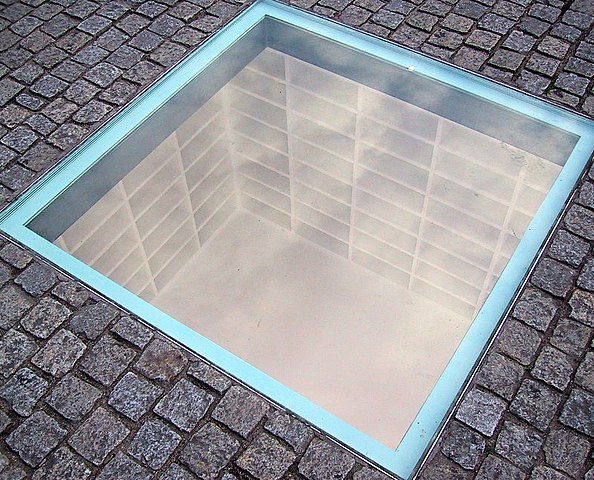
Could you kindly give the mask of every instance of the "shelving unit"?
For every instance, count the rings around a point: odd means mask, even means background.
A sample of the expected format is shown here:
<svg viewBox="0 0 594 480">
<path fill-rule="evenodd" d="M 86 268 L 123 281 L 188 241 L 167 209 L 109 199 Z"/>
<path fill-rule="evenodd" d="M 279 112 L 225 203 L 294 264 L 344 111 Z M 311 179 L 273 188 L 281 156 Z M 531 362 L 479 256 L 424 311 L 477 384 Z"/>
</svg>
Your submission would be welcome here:
<svg viewBox="0 0 594 480">
<path fill-rule="evenodd" d="M 475 314 L 503 269 L 561 167 L 387 95 L 267 48 L 225 87 L 189 119 L 56 241 L 60 246 L 150 301 L 240 207 L 314 242 L 320 246 L 468 318 Z"/>
</svg>

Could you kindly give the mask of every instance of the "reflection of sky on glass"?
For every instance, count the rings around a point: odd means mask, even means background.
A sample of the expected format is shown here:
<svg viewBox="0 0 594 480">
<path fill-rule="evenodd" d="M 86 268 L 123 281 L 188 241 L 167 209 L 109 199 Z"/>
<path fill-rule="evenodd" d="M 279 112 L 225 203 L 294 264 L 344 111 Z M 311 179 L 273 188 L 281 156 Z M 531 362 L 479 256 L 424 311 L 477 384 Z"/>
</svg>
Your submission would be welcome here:
<svg viewBox="0 0 594 480">
<path fill-rule="evenodd" d="M 568 139 L 557 135 L 521 139 L 526 150 L 473 130 L 474 110 L 462 124 L 431 112 L 450 112 L 452 102 L 460 102 L 460 92 L 414 81 L 414 74 L 400 71 L 402 100 L 267 48 L 209 101 L 183 123 L 55 241 L 60 247 L 225 347 L 391 447 L 396 446 L 515 249 L 561 167 L 532 153 L 528 140 L 552 152 L 566 148 Z M 514 124 L 494 116 L 481 119 L 481 131 L 502 130 L 498 138 L 509 138 L 512 132 L 535 131 L 534 121 L 513 114 Z M 377 419 L 361 418 L 355 412 L 366 382 L 377 390 Z M 352 70 L 351 56 L 321 59 Z M 302 361 L 302 378 L 291 378 L 292 365 Z M 291 339 L 284 352 L 259 346 L 276 344 L 285 345 Z M 349 351 L 356 365 L 343 369 Z M 426 366 L 426 351 L 433 351 L 433 364 Z M 394 397 L 403 410 L 394 416 Z"/>
</svg>

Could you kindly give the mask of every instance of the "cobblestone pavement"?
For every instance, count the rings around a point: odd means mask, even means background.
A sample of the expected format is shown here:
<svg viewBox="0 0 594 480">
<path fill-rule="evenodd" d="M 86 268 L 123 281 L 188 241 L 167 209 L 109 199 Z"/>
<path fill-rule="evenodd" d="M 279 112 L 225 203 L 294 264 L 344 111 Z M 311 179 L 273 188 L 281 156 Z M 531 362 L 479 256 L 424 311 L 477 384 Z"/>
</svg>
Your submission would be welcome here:
<svg viewBox="0 0 594 480">
<path fill-rule="evenodd" d="M 130 316 L 98 298 L 6 239 L 0 241 L 0 479 L 239 479 L 380 480 L 386 477 L 302 422 L 285 413 Z M 589 170 L 538 266 L 419 476 L 424 479 L 529 479 L 533 480 L 594 479 L 592 448 L 594 436 L 594 254 L 594 169 Z M 241 10 L 243 4 L 209 0 L 143 2 L 71 0 L 0 0 L 0 139 L 0 203 L 3 207 L 151 82 Z M 296 5 L 400 43 L 594 116 L 594 0 L 388 0 L 296 0 Z"/>
</svg>

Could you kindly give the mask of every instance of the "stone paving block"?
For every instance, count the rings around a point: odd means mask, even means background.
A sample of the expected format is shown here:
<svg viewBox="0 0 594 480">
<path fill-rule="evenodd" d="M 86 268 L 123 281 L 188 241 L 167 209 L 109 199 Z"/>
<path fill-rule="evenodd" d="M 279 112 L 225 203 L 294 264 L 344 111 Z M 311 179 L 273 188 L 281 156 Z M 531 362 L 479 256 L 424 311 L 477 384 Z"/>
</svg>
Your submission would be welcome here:
<svg viewBox="0 0 594 480">
<path fill-rule="evenodd" d="M 32 477 L 32 480 L 86 480 L 91 474 L 91 470 L 87 467 L 82 459 L 76 455 L 67 447 L 63 446 L 56 450 L 48 456 L 42 465 L 35 472 Z"/>
<path fill-rule="evenodd" d="M 114 81 L 122 75 L 123 71 L 120 69 L 114 66 L 104 62 L 97 65 L 90 70 L 84 74 L 84 78 L 88 80 L 101 87 L 106 87 L 113 83 Z"/>
<path fill-rule="evenodd" d="M 29 184 L 34 177 L 34 173 L 24 168 L 19 165 L 14 165 L 0 172 L 0 183 L 1 183 L 10 189 L 14 191 L 19 191 L 25 186 Z"/>
<path fill-rule="evenodd" d="M 590 436 L 594 436 L 594 395 L 575 387 L 572 390 L 568 399 L 564 405 L 560 417 L 560 421 L 565 425 L 573 428 L 578 431 L 586 434 Z"/>
<path fill-rule="evenodd" d="M 144 350 L 141 356 L 134 366 L 135 369 L 150 379 L 168 381 L 172 379 L 180 373 L 186 366 L 188 362 L 187 358 L 180 348 L 176 346 L 171 342 L 163 340 L 159 338 L 155 338 Z"/>
<path fill-rule="evenodd" d="M 542 447 L 544 439 L 542 435 L 535 429 L 512 421 L 505 421 L 501 430 L 497 438 L 497 442 L 495 448 L 495 452 L 521 468 L 528 469 L 532 468 L 535 464 L 538 455 Z"/>
<path fill-rule="evenodd" d="M 260 397 L 246 389 L 240 386 L 234 385 L 228 389 L 223 398 L 212 413 L 212 418 L 216 419 L 244 437 L 247 437 L 250 433 L 262 419 L 269 409 L 269 404 Z"/>
<path fill-rule="evenodd" d="M 156 2 L 152 0 L 147 1 L 149 2 L 143 2 L 137 9 L 136 7 L 136 12 L 147 17 L 151 18 L 155 18 L 157 17 L 166 10 L 168 10 L 166 6 Z"/>
<path fill-rule="evenodd" d="M 89 42 L 92 38 L 91 36 L 79 30 L 71 31 L 67 36 L 62 37 L 56 42 L 56 46 L 67 52 L 71 55 L 75 54 L 77 52 Z M 80 29 L 80 23 L 79 26 Z"/>
<path fill-rule="evenodd" d="M 163 69 L 163 67 L 152 62 L 146 61 L 141 61 L 133 67 L 128 70 L 123 76 L 123 78 L 139 84 L 143 85 L 149 82 L 159 75 Z"/>
<path fill-rule="evenodd" d="M 136 319 L 126 316 L 122 316 L 111 329 L 111 331 L 123 339 L 140 348 L 144 348 L 154 335 L 153 330 Z"/>
<path fill-rule="evenodd" d="M 12 409 L 21 416 L 30 416 L 39 399 L 47 392 L 49 386 L 48 382 L 27 368 L 22 368 L 12 375 L 6 383 L 0 387 L 0 397 L 6 400 Z"/>
<path fill-rule="evenodd" d="M 594 352 L 587 352 L 585 357 L 578 368 L 575 377 L 575 383 L 593 392 L 594 392 Z"/>
<path fill-rule="evenodd" d="M 166 396 L 161 399 L 154 409 L 155 413 L 166 419 L 179 428 L 188 432 L 195 428 L 199 421 L 202 419 L 208 408 L 214 400 L 213 396 L 185 379 L 181 379 Z"/>
<path fill-rule="evenodd" d="M 68 99 L 79 105 L 84 105 L 88 102 L 98 93 L 100 89 L 91 83 L 83 79 L 79 79 L 70 86 L 66 91 L 64 96 Z"/>
<path fill-rule="evenodd" d="M 32 127 L 35 131 L 44 135 L 48 135 L 52 132 L 57 128 L 57 124 L 48 119 L 44 115 L 38 114 L 34 115 L 27 120 L 27 124 Z M 29 164 L 22 162 L 27 166 L 35 170 L 36 171 L 40 171 L 44 165 L 41 166 L 37 165 L 33 168 L 33 165 L 30 161 Z M 39 160 L 44 163 L 48 160 L 40 158 Z M 52 161 L 50 159 L 48 163 Z"/>
<path fill-rule="evenodd" d="M 71 311 L 65 306 L 59 302 L 49 297 L 45 297 L 28 312 L 21 320 L 21 326 L 27 331 L 37 337 L 43 339 L 47 338 L 70 317 Z"/>
<path fill-rule="evenodd" d="M 86 66 L 91 66 L 96 64 L 102 61 L 108 57 L 110 53 L 109 51 L 94 45 L 90 45 L 85 47 L 76 53 L 71 59 Z"/>
<path fill-rule="evenodd" d="M 310 444 L 308 448 L 298 464 L 299 473 L 309 480 L 325 480 L 330 478 L 338 480 L 344 479 L 356 463 L 353 456 L 334 445 L 320 439 L 316 438 Z"/>
<path fill-rule="evenodd" d="M 272 410 L 269 414 L 265 426 L 266 430 L 290 444 L 297 453 L 303 453 L 312 439 L 314 434 L 311 428 L 293 416 L 278 410 Z"/>
<path fill-rule="evenodd" d="M 111 385 L 128 366 L 132 361 L 136 355 L 135 351 L 109 336 L 102 336 L 86 357 L 81 362 L 80 369 L 99 382 L 106 386 Z"/>
<path fill-rule="evenodd" d="M 67 433 L 55 420 L 41 411 L 36 411 L 21 424 L 21 425 L 11 432 L 5 440 L 9 447 L 18 454 L 21 459 L 30 466 L 35 467 L 66 437 Z"/>
<path fill-rule="evenodd" d="M 34 303 L 34 299 L 17 286 L 13 284 L 7 284 L 0 291 L 0 328 L 6 329 L 10 328 L 31 308 Z"/>
<path fill-rule="evenodd" d="M 99 480 L 149 480 L 152 476 L 152 472 L 120 452 L 117 452 L 115 456 L 100 472 L 96 479 Z"/>
<path fill-rule="evenodd" d="M 573 267 L 577 267 L 581 264 L 591 246 L 587 242 L 575 235 L 565 230 L 560 230 L 555 236 L 548 252 L 549 256 L 561 261 L 567 263 Z"/>
<path fill-rule="evenodd" d="M 69 102 L 62 98 L 58 98 L 47 106 L 43 111 L 44 114 L 55 122 L 61 124 L 65 122 L 78 108 L 75 103 Z"/>
<path fill-rule="evenodd" d="M 112 414 L 102 407 L 98 407 L 86 421 L 82 423 L 69 439 L 68 444 L 78 453 L 91 462 L 96 465 L 100 465 L 111 452 L 127 437 L 130 432 L 126 426 Z"/>
<path fill-rule="evenodd" d="M 207 423 L 199 429 L 197 433 L 193 435 L 181 454 L 180 459 L 190 470 L 204 480 L 214 480 L 239 449 L 240 445 L 239 441 L 219 427 L 211 423 Z"/>
<path fill-rule="evenodd" d="M 539 465 L 534 468 L 531 475 L 530 474 L 529 480 L 570 480 L 570 477 L 547 466 Z"/>
<path fill-rule="evenodd" d="M 388 480 L 391 478 L 377 470 L 369 467 L 364 467 L 353 474 L 353 480 Z"/>
<path fill-rule="evenodd" d="M 545 346 L 537 359 L 531 372 L 532 376 L 545 382 L 553 386 L 562 391 L 569 385 L 574 369 L 574 367 L 569 356 L 558 350 L 549 346 Z"/>
<path fill-rule="evenodd" d="M 51 146 L 46 143 L 38 143 L 20 158 L 20 162 L 29 168 L 37 172 L 43 170 L 52 164 L 56 158 L 60 155 L 60 150 Z M 43 121 L 51 124 L 53 129 L 56 124 L 42 115 L 37 115 L 37 117 L 43 117 Z M 28 120 L 31 120 L 35 117 L 32 117 Z"/>
<path fill-rule="evenodd" d="M 513 316 L 527 324 L 541 331 L 546 331 L 549 325 L 558 309 L 559 304 L 551 296 L 536 288 L 528 287 L 522 294 L 519 300 L 516 304 L 513 310 Z"/>
<path fill-rule="evenodd" d="M 467 471 L 452 461 L 441 455 L 440 455 L 433 458 L 431 462 L 420 472 L 419 480 L 442 480 L 446 479 L 459 480 L 469 480 L 475 478 L 475 472 Z"/>
<path fill-rule="evenodd" d="M 70 325 L 74 332 L 85 335 L 88 339 L 93 340 L 97 338 L 104 330 L 111 321 L 117 316 L 118 312 L 115 307 L 105 303 L 99 302 L 82 308 L 79 313 L 71 318 Z"/>
<path fill-rule="evenodd" d="M 188 369 L 188 374 L 193 377 L 204 383 L 218 392 L 222 394 L 233 384 L 230 378 L 213 367 L 202 361 L 198 361 L 191 364 Z"/>
<path fill-rule="evenodd" d="M 558 297 L 565 297 L 570 290 L 577 276 L 577 272 L 569 267 L 555 260 L 548 258 L 544 258 L 537 265 L 530 279 L 534 285 Z"/>
<path fill-rule="evenodd" d="M 112 27 L 100 36 L 94 43 L 96 45 L 101 48 L 105 49 L 109 51 L 114 51 L 128 40 L 130 39 L 129 35 L 128 35 L 116 28 Z"/>
<path fill-rule="evenodd" d="M 24 153 L 39 137 L 31 129 L 21 126 L 19 126 L 7 134 L 2 137 L 1 142 L 8 147 L 20 153 Z"/>
<path fill-rule="evenodd" d="M 136 14 L 129 14 L 118 22 L 118 28 L 124 31 L 131 36 L 135 35 L 145 28 L 151 21 L 146 18 Z"/>
<path fill-rule="evenodd" d="M 72 148 L 76 145 L 86 136 L 88 129 L 84 127 L 70 123 L 68 123 L 61 126 L 55 131 L 50 136 L 48 139 L 52 144 L 66 151 Z"/>
<path fill-rule="evenodd" d="M 137 88 L 132 84 L 126 81 L 116 81 L 112 86 L 102 92 L 99 96 L 100 99 L 117 105 L 122 105 L 126 104 L 129 99 L 136 93 Z"/>
<path fill-rule="evenodd" d="M 56 282 L 56 274 L 49 268 L 38 263 L 34 263 L 29 266 L 19 275 L 15 279 L 15 283 L 19 284 L 26 292 L 36 297 L 40 296 L 49 290 Z"/>
<path fill-rule="evenodd" d="M 128 448 L 128 453 L 145 465 L 156 470 L 165 464 L 181 441 L 181 437 L 161 421 L 157 420 L 150 420 L 142 424 L 142 425 Z"/>
<path fill-rule="evenodd" d="M 492 480 L 496 479 L 515 480 L 523 480 L 527 477 L 521 470 L 509 462 L 492 455 L 489 455 L 482 464 L 475 479 L 478 480 Z"/>
<path fill-rule="evenodd" d="M 548 427 L 554 416 L 556 411 L 562 400 L 561 394 L 543 383 L 531 379 L 527 379 L 522 382 L 521 387 L 510 405 L 510 411 L 526 421 L 541 431 L 545 431 Z"/>
<path fill-rule="evenodd" d="M 96 100 L 91 100 L 73 115 L 73 120 L 77 122 L 85 124 L 94 123 L 99 121 L 113 110 L 113 107 L 100 101 Z"/>
<path fill-rule="evenodd" d="M 467 393 L 459 406 L 455 415 L 455 418 L 487 436 L 492 436 L 507 406 L 506 402 L 491 393 L 476 389 L 473 389 Z"/>
<path fill-rule="evenodd" d="M 586 348 L 592 334 L 593 329 L 573 320 L 567 319 L 561 319 L 557 325 L 550 340 L 551 344 L 570 355 L 576 356 L 578 357 L 582 355 Z"/>
<path fill-rule="evenodd" d="M 516 362 L 498 353 L 493 352 L 488 356 L 486 361 L 479 369 L 476 378 L 476 383 L 496 393 L 506 399 L 511 400 L 519 387 L 524 368 Z"/>
<path fill-rule="evenodd" d="M 582 205 L 589 208 L 594 208 L 594 184 L 590 182 L 585 182 L 580 188 L 578 197 L 576 201 Z"/>
<path fill-rule="evenodd" d="M 548 434 L 544 448 L 544 452 L 547 464 L 574 477 L 578 477 L 584 467 L 590 448 L 590 442 L 585 438 L 567 429 L 555 429 Z"/>
<path fill-rule="evenodd" d="M 485 439 L 482 436 L 461 424 L 456 423 L 452 423 L 445 434 L 441 446 L 441 450 L 443 454 L 464 468 L 470 470 L 475 469 L 479 464 L 482 458 L 486 445 Z"/>
<path fill-rule="evenodd" d="M 0 106 L 6 105 L 9 101 L 17 95 L 20 91 L 24 89 L 24 86 L 10 79 L 5 78 L 0 81 Z"/>
<path fill-rule="evenodd" d="M 143 56 L 142 52 L 134 48 L 128 47 L 127 45 L 123 45 L 113 52 L 106 60 L 113 65 L 124 69 L 128 69 L 139 63 Z"/>
<path fill-rule="evenodd" d="M 264 433 L 259 435 L 248 447 L 241 455 L 236 462 L 238 466 L 260 480 L 276 480 L 282 478 L 295 459 L 296 455 L 284 447 L 275 439 L 269 435 Z"/>
<path fill-rule="evenodd" d="M 22 363 L 38 351 L 39 348 L 37 344 L 27 336 L 17 330 L 11 329 L 6 332 L 0 339 L 0 374 L 5 378 L 9 376 L 19 368 Z"/>
<path fill-rule="evenodd" d="M 97 388 L 85 381 L 75 376 L 71 375 L 61 379 L 52 390 L 46 401 L 46 402 L 66 419 L 74 421 L 80 421 L 93 407 L 98 399 L 102 396 L 102 392 Z"/>
<path fill-rule="evenodd" d="M 165 472 L 160 478 L 160 480 L 197 480 L 197 477 L 195 476 L 179 465 L 174 463 L 169 466 Z M 222 480 L 225 480 L 225 476 L 223 476 Z"/>
<path fill-rule="evenodd" d="M 12 422 L 12 421 L 8 415 L 1 410 L 0 411 L 0 434 L 4 433 L 7 428 Z"/>
<path fill-rule="evenodd" d="M 108 403 L 112 407 L 132 420 L 136 421 L 150 409 L 157 399 L 162 393 L 162 389 L 154 385 L 147 380 L 131 372 L 127 372 L 122 378 L 114 387 L 109 398 Z"/>
<path fill-rule="evenodd" d="M 72 333 L 66 329 L 61 329 L 48 340 L 43 347 L 32 359 L 32 363 L 46 372 L 55 376 L 61 376 L 70 371 L 76 362 L 83 354 L 86 349 L 86 345 Z"/>
<path fill-rule="evenodd" d="M 22 269 L 26 267 L 32 260 L 32 256 L 26 251 L 12 243 L 8 243 L 4 245 L 0 251 L 0 258 L 8 263 L 14 267 L 18 269 Z"/>
<path fill-rule="evenodd" d="M 178 43 L 191 47 L 195 46 L 199 44 L 204 40 L 206 36 L 204 33 L 189 27 L 182 27 L 172 38 L 172 40 Z"/>
<path fill-rule="evenodd" d="M 579 205 L 571 205 L 567 213 L 564 218 L 565 226 L 574 233 L 583 237 L 589 240 L 594 240 L 594 212 Z"/>
<path fill-rule="evenodd" d="M 80 307 L 89 299 L 89 291 L 77 282 L 73 281 L 62 281 L 55 286 L 52 291 L 52 294 L 65 301 L 73 307 Z"/>
<path fill-rule="evenodd" d="M 530 364 L 534 359 L 541 342 L 541 338 L 537 331 L 527 326 L 520 322 L 513 320 L 507 320 L 504 326 L 496 341 L 497 348 L 501 351 L 524 365 Z"/>
<path fill-rule="evenodd" d="M 588 260 L 581 270 L 577 281 L 577 285 L 582 288 L 589 291 L 594 291 L 594 258 Z"/>
<path fill-rule="evenodd" d="M 93 15 L 80 23 L 76 28 L 91 35 L 97 35 L 104 31 L 106 31 L 113 22 L 108 19 L 98 15 Z"/>
</svg>

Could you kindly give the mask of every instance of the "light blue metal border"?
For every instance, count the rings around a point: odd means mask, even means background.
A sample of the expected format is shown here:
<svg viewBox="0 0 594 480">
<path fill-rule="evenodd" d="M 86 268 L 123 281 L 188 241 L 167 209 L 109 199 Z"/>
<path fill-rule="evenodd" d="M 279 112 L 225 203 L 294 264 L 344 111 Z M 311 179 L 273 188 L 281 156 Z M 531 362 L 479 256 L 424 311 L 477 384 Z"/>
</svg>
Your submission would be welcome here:
<svg viewBox="0 0 594 480">
<path fill-rule="evenodd" d="M 386 469 L 403 478 L 409 478 L 426 450 L 513 296 L 560 212 L 594 148 L 594 126 L 592 122 L 546 103 L 349 28 L 269 0 L 260 0 L 241 14 L 181 64 L 173 69 L 80 147 L 0 215 L 0 228 L 50 261 L 202 356 Z M 580 139 L 490 295 L 396 451 L 390 449 L 362 433 L 164 313 L 52 244 L 26 227 L 29 221 L 96 162 L 103 155 L 219 56 L 226 49 L 267 15 L 387 61 L 405 67 L 414 66 L 416 72 L 482 97 L 577 135 Z"/>
</svg>

